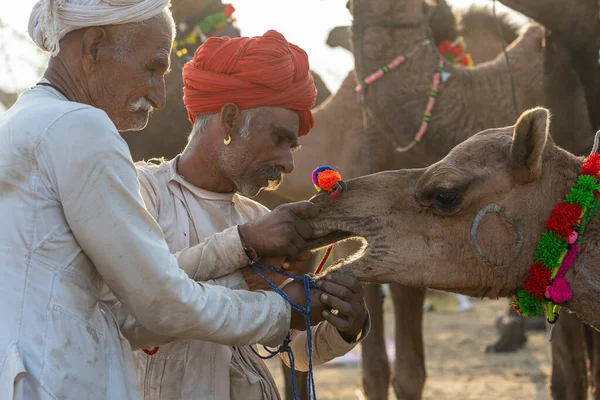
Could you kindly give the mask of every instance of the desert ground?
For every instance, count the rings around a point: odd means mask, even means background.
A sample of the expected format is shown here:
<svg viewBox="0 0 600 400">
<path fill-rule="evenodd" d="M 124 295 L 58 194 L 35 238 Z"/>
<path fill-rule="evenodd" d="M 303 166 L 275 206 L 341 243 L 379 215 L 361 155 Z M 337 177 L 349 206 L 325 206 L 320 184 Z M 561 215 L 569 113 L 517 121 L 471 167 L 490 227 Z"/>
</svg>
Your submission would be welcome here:
<svg viewBox="0 0 600 400">
<path fill-rule="evenodd" d="M 426 300 L 435 306 L 434 310 L 426 313 L 424 320 L 425 350 L 428 376 L 423 399 L 441 400 L 476 399 L 512 400 L 516 398 L 538 400 L 549 398 L 548 381 L 550 370 L 549 344 L 545 333 L 540 331 L 528 331 L 528 343 L 520 352 L 512 354 L 484 354 L 484 348 L 498 337 L 494 324 L 495 316 L 506 310 L 507 300 L 488 300 L 472 299 L 474 310 L 460 313 L 456 311 L 457 302 L 454 295 L 430 290 Z M 361 392 L 360 345 L 351 353 L 336 361 L 315 368 L 315 378 L 317 389 L 317 398 L 321 400 L 364 399 Z M 385 297 L 386 338 L 390 340 L 388 344 L 388 356 L 393 360 L 393 320 L 391 298 Z M 278 360 L 268 360 L 268 364 L 282 393 L 284 380 Z M 395 399 L 393 391 L 390 387 L 389 399 Z"/>
</svg>

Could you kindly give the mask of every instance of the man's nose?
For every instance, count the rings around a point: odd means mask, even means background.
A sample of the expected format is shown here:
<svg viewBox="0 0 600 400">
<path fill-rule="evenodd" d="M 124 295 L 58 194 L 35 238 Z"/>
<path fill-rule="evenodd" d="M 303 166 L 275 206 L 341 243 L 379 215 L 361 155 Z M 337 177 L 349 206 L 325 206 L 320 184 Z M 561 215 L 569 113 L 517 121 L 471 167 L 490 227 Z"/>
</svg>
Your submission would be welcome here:
<svg viewBox="0 0 600 400">
<path fill-rule="evenodd" d="M 152 86 L 147 98 L 155 109 L 159 110 L 163 108 L 166 104 L 166 89 L 164 79 L 161 79 L 161 81 Z"/>
<path fill-rule="evenodd" d="M 290 150 L 286 150 L 282 156 L 281 156 L 276 164 L 277 166 L 283 173 L 288 174 L 292 172 L 294 168 L 294 161 L 292 152 Z"/>
</svg>

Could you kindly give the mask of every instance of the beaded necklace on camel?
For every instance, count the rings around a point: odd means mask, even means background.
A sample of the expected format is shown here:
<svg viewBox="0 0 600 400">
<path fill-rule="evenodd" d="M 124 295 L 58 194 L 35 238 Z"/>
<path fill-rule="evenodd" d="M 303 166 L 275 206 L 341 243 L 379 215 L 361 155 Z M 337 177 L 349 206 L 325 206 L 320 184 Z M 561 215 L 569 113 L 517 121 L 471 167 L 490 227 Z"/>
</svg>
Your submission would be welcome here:
<svg viewBox="0 0 600 400">
<path fill-rule="evenodd" d="M 438 50 L 442 56 L 434 73 L 432 79 L 432 86 L 428 96 L 428 100 L 421 124 L 412 142 L 408 145 L 404 147 L 397 146 L 395 150 L 398 152 L 405 152 L 421 141 L 428 129 L 429 123 L 439 90 L 441 82 L 445 82 L 450 77 L 450 73 L 443 70 L 444 61 L 450 61 L 456 68 L 465 67 L 473 67 L 473 61 L 466 49 L 466 44 L 463 38 L 459 37 L 453 43 L 447 40 L 443 42 L 438 46 Z M 429 44 L 430 40 L 425 40 L 408 54 L 399 56 L 389 63 L 383 66 L 378 70 L 366 77 L 354 90 L 361 95 L 366 87 L 382 77 L 387 73 L 393 70 L 406 61 L 414 53 L 423 46 Z"/>
<path fill-rule="evenodd" d="M 597 146 L 585 161 L 576 182 L 569 193 L 565 196 L 565 200 L 559 203 L 553 208 L 552 213 L 546 222 L 546 227 L 537 245 L 534 255 L 534 261 L 528 272 L 528 276 L 523 289 L 519 290 L 510 304 L 519 314 L 529 317 L 537 317 L 546 311 L 548 324 L 553 328 L 558 319 L 560 308 L 560 304 L 572 298 L 573 294 L 564 276 L 573 264 L 575 259 L 581 250 L 582 238 L 586 228 L 600 208 L 600 185 L 598 181 L 600 169 L 600 154 L 595 152 Z M 551 329 L 549 339 L 551 339 Z"/>
</svg>

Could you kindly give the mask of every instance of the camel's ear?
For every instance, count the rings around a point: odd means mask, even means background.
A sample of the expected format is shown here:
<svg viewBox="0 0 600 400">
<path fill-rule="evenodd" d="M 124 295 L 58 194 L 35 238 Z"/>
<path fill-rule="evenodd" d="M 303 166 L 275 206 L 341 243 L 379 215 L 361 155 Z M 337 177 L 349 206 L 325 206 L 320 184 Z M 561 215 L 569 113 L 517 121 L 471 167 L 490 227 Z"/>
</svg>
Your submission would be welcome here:
<svg viewBox="0 0 600 400">
<path fill-rule="evenodd" d="M 542 154 L 547 141 L 550 118 L 550 114 L 548 110 L 543 108 L 534 108 L 523 113 L 515 124 L 513 138 L 510 153 L 510 164 L 511 172 L 514 178 L 521 183 L 527 183 L 535 180 L 541 175 L 542 161 Z"/>
</svg>

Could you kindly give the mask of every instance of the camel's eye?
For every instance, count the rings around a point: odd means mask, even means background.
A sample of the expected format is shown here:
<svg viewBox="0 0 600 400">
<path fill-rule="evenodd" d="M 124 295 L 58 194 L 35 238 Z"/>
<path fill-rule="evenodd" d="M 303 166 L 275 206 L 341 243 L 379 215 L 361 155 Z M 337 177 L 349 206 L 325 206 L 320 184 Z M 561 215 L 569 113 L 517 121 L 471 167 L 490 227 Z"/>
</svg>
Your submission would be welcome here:
<svg viewBox="0 0 600 400">
<path fill-rule="evenodd" d="M 441 212 L 449 213 L 455 211 L 460 204 L 462 199 L 462 195 L 463 191 L 458 189 L 440 189 L 435 191 L 432 197 L 432 203 L 439 208 Z"/>
</svg>

